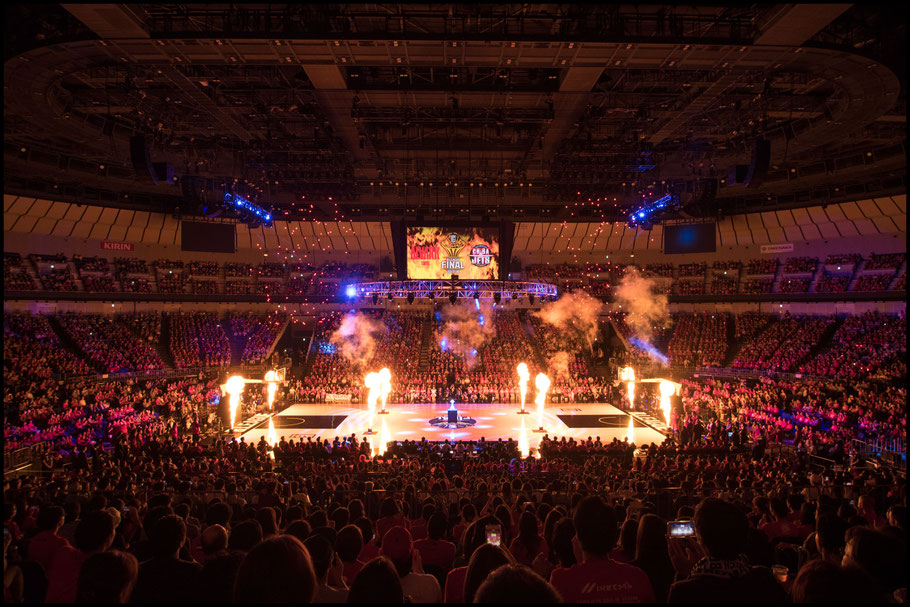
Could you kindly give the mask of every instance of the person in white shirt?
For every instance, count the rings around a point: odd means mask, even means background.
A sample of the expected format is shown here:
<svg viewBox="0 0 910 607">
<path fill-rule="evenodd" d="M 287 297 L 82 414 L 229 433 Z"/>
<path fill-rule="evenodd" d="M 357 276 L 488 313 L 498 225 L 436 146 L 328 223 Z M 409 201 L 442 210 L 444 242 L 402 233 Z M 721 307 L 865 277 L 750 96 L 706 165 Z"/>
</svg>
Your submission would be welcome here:
<svg viewBox="0 0 910 607">
<path fill-rule="evenodd" d="M 410 597 L 412 603 L 442 603 L 442 593 L 438 580 L 432 575 L 423 573 L 419 552 L 414 550 L 411 536 L 408 530 L 400 526 L 394 526 L 386 533 L 382 541 L 381 554 L 389 558 L 393 563 L 399 576 L 404 594 Z"/>
</svg>

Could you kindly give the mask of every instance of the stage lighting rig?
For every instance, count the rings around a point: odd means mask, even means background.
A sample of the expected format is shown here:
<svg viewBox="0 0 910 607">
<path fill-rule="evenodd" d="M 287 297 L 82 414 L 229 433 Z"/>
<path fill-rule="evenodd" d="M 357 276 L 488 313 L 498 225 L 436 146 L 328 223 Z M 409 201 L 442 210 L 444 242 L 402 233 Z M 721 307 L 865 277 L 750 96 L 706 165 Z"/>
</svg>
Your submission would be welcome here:
<svg viewBox="0 0 910 607">
<path fill-rule="evenodd" d="M 235 211 L 245 223 L 260 223 L 264 225 L 270 225 L 272 218 L 270 211 L 258 205 L 243 197 L 226 191 L 223 201 L 226 209 Z"/>
<path fill-rule="evenodd" d="M 642 206 L 632 211 L 629 216 L 628 226 L 632 229 L 648 229 L 670 210 L 678 207 L 679 203 L 679 197 L 675 194 L 670 193 L 652 202 L 643 204 Z"/>
</svg>

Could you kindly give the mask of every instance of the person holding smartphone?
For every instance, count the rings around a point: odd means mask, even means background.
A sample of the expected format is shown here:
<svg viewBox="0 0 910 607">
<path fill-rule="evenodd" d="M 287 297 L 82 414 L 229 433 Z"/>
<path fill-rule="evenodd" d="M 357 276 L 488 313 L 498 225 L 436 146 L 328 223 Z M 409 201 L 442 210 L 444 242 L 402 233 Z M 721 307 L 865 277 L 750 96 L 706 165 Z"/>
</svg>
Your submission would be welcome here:
<svg viewBox="0 0 910 607">
<path fill-rule="evenodd" d="M 733 504 L 717 498 L 706 498 L 696 508 L 693 523 L 694 535 L 690 535 L 684 525 L 668 526 L 668 545 L 677 580 L 670 588 L 667 602 L 711 602 L 730 603 L 741 602 L 744 597 L 749 597 L 751 602 L 780 603 L 786 599 L 786 594 L 768 567 L 752 566 L 745 554 L 750 524 L 745 514 Z"/>
</svg>

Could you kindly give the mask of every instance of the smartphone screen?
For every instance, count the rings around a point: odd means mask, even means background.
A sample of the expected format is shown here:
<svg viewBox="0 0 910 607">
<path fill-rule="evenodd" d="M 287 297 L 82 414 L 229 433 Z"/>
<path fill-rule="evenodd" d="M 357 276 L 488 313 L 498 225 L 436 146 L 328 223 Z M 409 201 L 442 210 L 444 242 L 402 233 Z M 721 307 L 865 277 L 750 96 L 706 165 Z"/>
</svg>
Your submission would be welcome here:
<svg viewBox="0 0 910 607">
<path fill-rule="evenodd" d="M 485 528 L 486 532 L 486 539 L 487 543 L 496 546 L 500 546 L 501 542 L 501 525 L 488 524 Z"/>
<path fill-rule="evenodd" d="M 672 521 L 668 523 L 668 532 L 669 536 L 674 538 L 691 537 L 695 535 L 693 525 L 691 521 Z"/>
</svg>

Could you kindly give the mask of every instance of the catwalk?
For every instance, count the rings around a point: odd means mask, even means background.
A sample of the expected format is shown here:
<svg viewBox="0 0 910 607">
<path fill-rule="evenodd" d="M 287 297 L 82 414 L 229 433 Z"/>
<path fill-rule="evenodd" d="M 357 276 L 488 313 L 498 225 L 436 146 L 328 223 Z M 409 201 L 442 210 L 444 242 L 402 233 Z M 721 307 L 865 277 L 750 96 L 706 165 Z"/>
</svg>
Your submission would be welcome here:
<svg viewBox="0 0 910 607">
<path fill-rule="evenodd" d="M 544 433 L 534 432 L 540 425 L 536 410 L 526 415 L 517 414 L 518 404 L 467 404 L 458 406 L 459 415 L 475 419 L 475 425 L 456 429 L 432 426 L 429 422 L 432 418 L 446 418 L 447 406 L 440 404 L 411 404 L 407 405 L 388 405 L 389 414 L 373 416 L 372 428 L 376 433 L 369 437 L 376 447 L 380 441 L 419 440 L 424 437 L 428 440 L 476 440 L 482 437 L 489 441 L 513 439 L 520 442 L 523 432 L 530 448 L 535 451 Z M 362 438 L 370 427 L 369 412 L 364 408 L 334 404 L 294 404 L 274 415 L 273 422 L 277 436 L 297 440 L 311 438 L 327 439 L 354 434 Z M 606 443 L 617 437 L 621 440 L 628 435 L 629 414 L 609 404 L 553 404 L 544 410 L 544 429 L 550 437 L 573 437 L 577 439 L 599 436 Z M 637 445 L 662 442 L 665 425 L 649 416 L 635 413 L 633 423 L 633 440 Z M 262 436 L 268 440 L 269 421 L 267 416 L 261 416 L 236 434 L 256 443 Z"/>
</svg>

